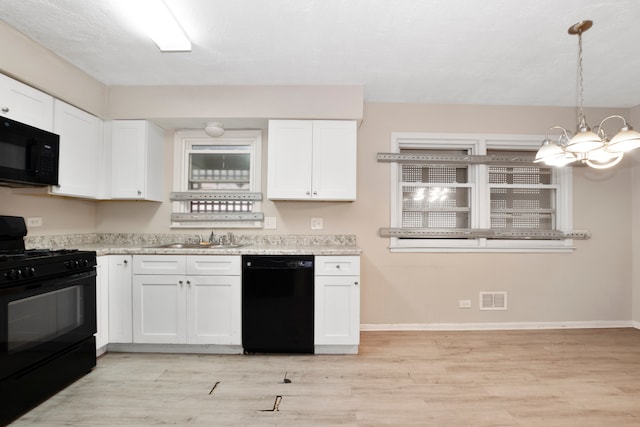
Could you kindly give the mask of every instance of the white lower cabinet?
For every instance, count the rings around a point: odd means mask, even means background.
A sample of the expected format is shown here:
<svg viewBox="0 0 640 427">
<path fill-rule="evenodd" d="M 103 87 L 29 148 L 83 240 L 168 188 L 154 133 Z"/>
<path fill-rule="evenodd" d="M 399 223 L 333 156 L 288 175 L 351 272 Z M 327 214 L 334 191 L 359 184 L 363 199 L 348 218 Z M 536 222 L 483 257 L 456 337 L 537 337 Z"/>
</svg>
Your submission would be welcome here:
<svg viewBox="0 0 640 427">
<path fill-rule="evenodd" d="M 133 342 L 132 333 L 132 255 L 110 255 L 98 258 L 106 258 L 108 262 L 108 277 L 109 281 L 108 298 L 108 321 L 109 343 L 114 343 L 129 344 Z"/>
<path fill-rule="evenodd" d="M 314 341 L 316 353 L 357 353 L 360 335 L 360 260 L 358 256 L 315 256 L 315 296 Z"/>
<path fill-rule="evenodd" d="M 205 255 L 191 256 L 176 255 L 134 255 L 133 296 L 133 343 L 173 344 L 198 344 L 241 345 L 241 299 L 240 256 Z"/>
</svg>

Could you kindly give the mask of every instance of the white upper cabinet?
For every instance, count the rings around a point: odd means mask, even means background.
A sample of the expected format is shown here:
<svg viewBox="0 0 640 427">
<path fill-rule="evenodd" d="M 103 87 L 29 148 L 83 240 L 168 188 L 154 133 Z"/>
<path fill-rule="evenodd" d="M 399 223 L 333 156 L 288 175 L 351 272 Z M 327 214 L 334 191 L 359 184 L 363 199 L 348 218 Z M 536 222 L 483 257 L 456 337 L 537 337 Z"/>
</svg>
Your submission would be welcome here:
<svg viewBox="0 0 640 427">
<path fill-rule="evenodd" d="M 8 77 L 0 73 L 0 116 L 6 117 L 35 127 L 49 131 L 53 131 L 53 97 Z"/>
<path fill-rule="evenodd" d="M 103 137 L 103 124 L 102 120 L 75 107 L 56 99 L 54 103 L 54 121 L 53 132 L 60 136 L 59 185 L 51 188 L 52 194 L 85 198 L 98 198 L 100 171 L 100 159 Z"/>
<path fill-rule="evenodd" d="M 105 166 L 107 187 L 110 183 L 110 189 L 104 197 L 108 199 L 124 199 L 162 201 L 163 197 L 162 185 L 163 181 L 162 173 L 163 161 L 163 130 L 151 122 L 143 120 L 116 120 L 110 123 L 111 137 L 106 139 L 105 143 L 109 146 L 105 154 L 110 157 Z"/>
<path fill-rule="evenodd" d="M 268 154 L 268 182 L 267 195 L 269 199 L 282 200 L 352 201 L 356 199 L 357 130 L 355 121 L 320 120 L 309 121 L 303 120 L 270 120 L 269 125 Z"/>
</svg>

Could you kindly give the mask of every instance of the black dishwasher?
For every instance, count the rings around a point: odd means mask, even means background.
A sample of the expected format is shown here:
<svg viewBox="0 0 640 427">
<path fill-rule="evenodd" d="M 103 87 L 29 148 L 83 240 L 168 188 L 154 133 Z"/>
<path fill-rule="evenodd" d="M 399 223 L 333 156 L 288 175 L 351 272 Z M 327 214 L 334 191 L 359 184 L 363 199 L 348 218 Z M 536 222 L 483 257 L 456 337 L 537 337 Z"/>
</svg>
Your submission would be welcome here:
<svg viewBox="0 0 640 427">
<path fill-rule="evenodd" d="M 285 256 L 243 255 L 242 280 L 242 342 L 245 353 L 314 353 L 314 256 Z"/>
</svg>

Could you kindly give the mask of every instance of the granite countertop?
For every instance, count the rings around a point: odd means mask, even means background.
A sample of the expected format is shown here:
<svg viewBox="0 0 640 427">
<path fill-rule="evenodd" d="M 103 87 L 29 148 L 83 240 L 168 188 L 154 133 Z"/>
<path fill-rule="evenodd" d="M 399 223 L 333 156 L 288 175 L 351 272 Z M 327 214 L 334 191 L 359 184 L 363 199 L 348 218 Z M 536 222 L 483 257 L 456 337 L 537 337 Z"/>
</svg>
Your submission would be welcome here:
<svg viewBox="0 0 640 427">
<path fill-rule="evenodd" d="M 355 236 L 347 235 L 321 236 L 288 235 L 284 236 L 272 235 L 263 236 L 253 235 L 239 235 L 235 238 L 240 247 L 216 248 L 159 248 L 155 246 L 171 243 L 197 242 L 197 235 L 125 234 L 118 234 L 102 233 L 100 234 L 49 236 L 38 236 L 25 238 L 26 248 L 57 248 L 76 249 L 96 251 L 96 255 L 137 254 L 172 255 L 331 255 L 339 256 L 352 255 L 360 255 L 363 251 L 356 245 Z"/>
</svg>

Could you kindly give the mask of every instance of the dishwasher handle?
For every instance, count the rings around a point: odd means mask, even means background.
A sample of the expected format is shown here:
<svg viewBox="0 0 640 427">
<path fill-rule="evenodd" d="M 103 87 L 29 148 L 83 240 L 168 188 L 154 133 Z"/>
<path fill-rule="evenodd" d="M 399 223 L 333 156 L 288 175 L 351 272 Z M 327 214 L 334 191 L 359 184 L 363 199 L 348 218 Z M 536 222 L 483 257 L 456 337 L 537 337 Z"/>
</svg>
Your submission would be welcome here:
<svg viewBox="0 0 640 427">
<path fill-rule="evenodd" d="M 291 260 L 278 263 L 271 263 L 267 265 L 264 264 L 260 265 L 256 265 L 251 261 L 246 262 L 245 267 L 251 269 L 260 269 L 279 270 L 302 269 L 313 268 L 313 261 L 296 261 Z"/>
<path fill-rule="evenodd" d="M 255 258 L 244 259 L 244 268 L 254 270 L 260 269 L 271 270 L 281 270 L 304 269 L 312 269 L 314 264 L 313 262 L 313 258 L 309 258 L 303 259 L 291 257 L 266 257 L 262 258 L 259 257 Z"/>
</svg>

